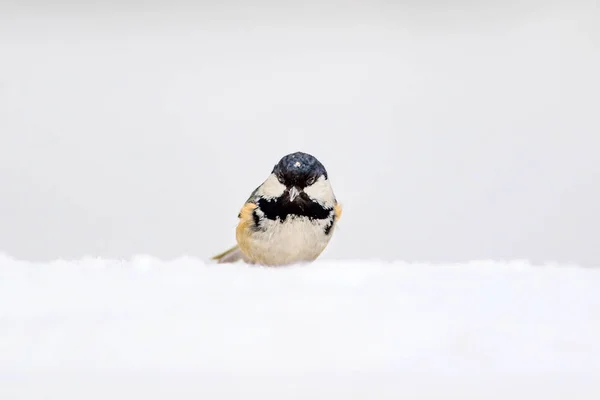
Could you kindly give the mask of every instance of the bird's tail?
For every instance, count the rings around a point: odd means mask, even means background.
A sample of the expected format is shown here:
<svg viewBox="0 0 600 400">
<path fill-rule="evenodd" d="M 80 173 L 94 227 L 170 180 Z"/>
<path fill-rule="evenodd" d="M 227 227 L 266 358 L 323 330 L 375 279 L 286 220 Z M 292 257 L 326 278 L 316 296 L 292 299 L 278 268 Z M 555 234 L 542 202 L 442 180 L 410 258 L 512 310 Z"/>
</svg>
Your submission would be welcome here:
<svg viewBox="0 0 600 400">
<path fill-rule="evenodd" d="M 218 264 L 219 263 L 234 263 L 241 260 L 246 262 L 247 261 L 244 256 L 240 248 L 236 245 L 217 255 L 212 257 L 212 260 L 216 260 Z"/>
</svg>

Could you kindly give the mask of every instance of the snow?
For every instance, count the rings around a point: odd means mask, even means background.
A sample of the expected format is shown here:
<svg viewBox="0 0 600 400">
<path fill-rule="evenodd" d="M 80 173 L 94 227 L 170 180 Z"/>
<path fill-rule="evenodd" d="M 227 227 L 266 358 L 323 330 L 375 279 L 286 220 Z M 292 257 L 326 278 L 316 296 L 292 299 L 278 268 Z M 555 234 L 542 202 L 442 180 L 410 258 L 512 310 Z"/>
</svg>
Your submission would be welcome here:
<svg viewBox="0 0 600 400">
<path fill-rule="evenodd" d="M 0 256 L 0 399 L 93 399 L 168 398 L 359 399 L 438 398 L 505 398 L 510 395 L 541 398 L 596 398 L 600 392 L 600 269 L 563 265 L 532 265 L 525 261 L 501 262 L 481 261 L 459 264 L 444 264 L 367 261 L 325 261 L 276 269 L 235 265 L 215 265 L 193 258 L 162 260 L 143 255 L 127 260 L 86 259 L 33 264 Z"/>
</svg>

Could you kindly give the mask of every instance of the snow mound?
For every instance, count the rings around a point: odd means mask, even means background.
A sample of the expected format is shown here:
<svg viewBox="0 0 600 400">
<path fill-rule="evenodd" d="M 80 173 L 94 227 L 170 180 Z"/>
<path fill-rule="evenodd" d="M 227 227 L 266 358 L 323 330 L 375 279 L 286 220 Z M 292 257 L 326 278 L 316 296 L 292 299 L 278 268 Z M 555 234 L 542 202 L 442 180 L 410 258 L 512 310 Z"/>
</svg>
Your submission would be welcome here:
<svg viewBox="0 0 600 400">
<path fill-rule="evenodd" d="M 190 258 L 163 261 L 142 255 L 126 261 L 94 259 L 31 263 L 0 256 L 0 399 L 130 399 L 135 398 L 206 399 L 375 399 L 424 398 L 505 398 L 516 395 L 526 398 L 599 398 L 600 386 L 600 269 L 555 265 L 531 265 L 524 261 L 507 262 L 477 261 L 462 264 L 390 263 L 375 261 L 321 261 L 308 265 L 274 268 L 213 264 Z"/>
</svg>

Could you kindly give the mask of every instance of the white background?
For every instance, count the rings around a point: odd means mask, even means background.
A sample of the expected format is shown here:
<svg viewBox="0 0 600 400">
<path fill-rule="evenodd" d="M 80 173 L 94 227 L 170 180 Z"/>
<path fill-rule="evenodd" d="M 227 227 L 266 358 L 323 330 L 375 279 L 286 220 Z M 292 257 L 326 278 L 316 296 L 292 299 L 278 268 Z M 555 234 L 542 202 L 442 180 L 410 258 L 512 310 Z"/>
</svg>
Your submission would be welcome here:
<svg viewBox="0 0 600 400">
<path fill-rule="evenodd" d="M 337 196 L 345 208 L 342 222 L 323 258 L 372 258 L 439 261 L 523 258 L 600 265 L 600 100 L 600 14 L 596 1 L 562 2 L 402 2 L 291 3 L 177 2 L 81 4 L 74 6 L 36 2 L 0 2 L 0 251 L 23 259 L 44 260 L 85 256 L 126 257 L 143 253 L 167 259 L 185 254 L 205 259 L 234 243 L 235 218 L 244 200 L 285 153 L 300 150 L 315 154 L 328 168 Z"/>
</svg>

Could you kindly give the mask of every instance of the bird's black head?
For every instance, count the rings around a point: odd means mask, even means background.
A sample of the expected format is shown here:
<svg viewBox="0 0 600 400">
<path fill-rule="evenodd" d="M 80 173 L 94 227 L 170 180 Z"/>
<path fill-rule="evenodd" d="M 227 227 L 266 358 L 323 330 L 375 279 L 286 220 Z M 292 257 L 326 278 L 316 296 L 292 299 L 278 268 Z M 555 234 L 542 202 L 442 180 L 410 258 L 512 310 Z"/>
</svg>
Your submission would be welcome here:
<svg viewBox="0 0 600 400">
<path fill-rule="evenodd" d="M 304 188 L 313 184 L 319 177 L 323 176 L 327 179 L 327 172 L 324 166 L 313 156 L 309 154 L 301 152 L 296 152 L 285 156 L 275 165 L 272 172 L 281 183 L 289 187 L 294 186 L 300 188 Z"/>
</svg>

